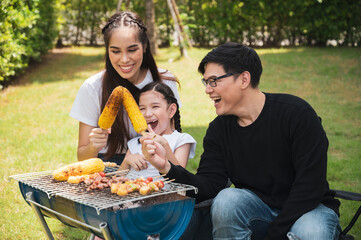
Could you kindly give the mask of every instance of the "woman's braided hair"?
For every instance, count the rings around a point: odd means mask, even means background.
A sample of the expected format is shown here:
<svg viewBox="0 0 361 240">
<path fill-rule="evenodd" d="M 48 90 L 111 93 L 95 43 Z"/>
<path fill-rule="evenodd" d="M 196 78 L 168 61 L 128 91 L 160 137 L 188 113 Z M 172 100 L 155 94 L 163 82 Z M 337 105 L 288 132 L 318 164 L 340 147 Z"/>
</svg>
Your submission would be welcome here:
<svg viewBox="0 0 361 240">
<path fill-rule="evenodd" d="M 143 60 L 140 68 L 142 69 L 149 70 L 152 76 L 153 82 L 159 82 L 163 80 L 168 80 L 178 82 L 176 78 L 164 75 L 167 71 L 160 73 L 157 66 L 154 58 L 150 50 L 150 46 L 149 39 L 147 35 L 147 27 L 136 13 L 128 11 L 124 11 L 115 14 L 109 18 L 102 30 L 106 50 L 105 57 L 105 72 L 103 76 L 102 91 L 101 110 L 104 108 L 106 103 L 114 88 L 118 86 L 122 86 L 128 89 L 136 100 L 139 96 L 140 90 L 132 83 L 126 79 L 122 78 L 113 67 L 109 57 L 109 47 L 111 36 L 116 29 L 124 27 L 133 29 L 137 32 L 139 41 L 141 42 L 145 51 L 143 54 Z M 126 142 L 130 139 L 130 135 L 128 131 L 128 122 L 124 120 L 124 116 L 125 112 L 124 108 L 120 108 L 118 115 L 112 127 L 112 134 L 109 135 L 107 145 L 107 151 L 105 155 L 105 160 L 111 157 L 116 153 L 123 152 L 123 150 L 127 148 Z"/>
<path fill-rule="evenodd" d="M 126 79 L 122 78 L 112 66 L 109 56 L 109 45 L 111 36 L 116 29 L 124 27 L 129 28 L 133 28 L 138 34 L 138 38 L 146 52 L 143 53 L 143 61 L 140 68 L 143 69 L 148 69 L 151 73 L 154 82 L 162 81 L 155 61 L 150 51 L 149 42 L 146 25 L 145 25 L 137 14 L 132 12 L 124 11 L 115 14 L 109 18 L 102 30 L 106 50 L 105 59 L 105 68 L 106 70 L 103 76 L 102 91 L 102 97 L 101 110 L 103 109 L 114 88 L 118 86 L 122 86 L 128 89 L 136 99 L 139 94 L 139 89 L 132 83 Z M 130 138 L 127 121 L 125 121 L 123 117 L 125 113 L 124 108 L 120 108 L 118 115 L 112 127 L 112 134 L 109 135 L 107 145 L 108 149 L 105 155 L 106 160 L 111 157 L 116 153 L 124 151 L 122 150 L 126 148 L 126 143 Z"/>
<path fill-rule="evenodd" d="M 175 102 L 177 108 L 175 113 L 172 119 L 175 128 L 178 132 L 182 132 L 181 124 L 180 119 L 180 114 L 178 102 L 174 95 L 174 94 L 171 88 L 166 84 L 162 82 L 152 82 L 148 84 L 142 89 L 141 88 L 140 94 L 150 91 L 155 91 L 163 95 L 164 99 L 168 102 L 168 106 Z"/>
</svg>

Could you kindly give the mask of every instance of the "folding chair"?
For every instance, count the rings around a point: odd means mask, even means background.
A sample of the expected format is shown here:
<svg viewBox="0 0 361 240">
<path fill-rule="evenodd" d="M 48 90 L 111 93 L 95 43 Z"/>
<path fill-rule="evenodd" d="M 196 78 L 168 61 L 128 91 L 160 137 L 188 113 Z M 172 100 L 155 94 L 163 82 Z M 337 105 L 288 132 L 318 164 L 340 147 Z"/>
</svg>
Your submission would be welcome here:
<svg viewBox="0 0 361 240">
<path fill-rule="evenodd" d="M 354 237 L 350 235 L 347 234 L 354 225 L 356 222 L 361 213 L 361 204 L 360 206 L 354 215 L 350 222 L 342 231 L 340 235 L 339 240 L 354 240 Z M 347 191 L 336 190 L 332 190 L 335 191 L 335 197 L 340 199 L 356 201 L 361 201 L 361 194 Z"/>
</svg>

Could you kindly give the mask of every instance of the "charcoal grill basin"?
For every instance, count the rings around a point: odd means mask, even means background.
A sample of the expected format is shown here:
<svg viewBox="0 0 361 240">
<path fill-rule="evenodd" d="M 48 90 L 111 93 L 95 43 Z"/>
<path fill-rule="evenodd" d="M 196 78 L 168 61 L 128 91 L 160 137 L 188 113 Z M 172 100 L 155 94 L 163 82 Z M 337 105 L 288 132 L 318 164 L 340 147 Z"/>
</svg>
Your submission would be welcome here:
<svg viewBox="0 0 361 240">
<path fill-rule="evenodd" d="M 181 236 L 188 224 L 192 215 L 194 206 L 194 199 L 175 194 L 178 200 L 171 201 L 131 208 L 121 209 L 110 208 L 98 210 L 93 207 L 59 196 L 50 196 L 45 192 L 20 181 L 19 182 L 19 187 L 22 195 L 26 201 L 27 199 L 26 193 L 32 193 L 34 201 L 39 204 L 80 222 L 98 229 L 101 223 L 107 223 L 113 239 L 147 239 L 148 236 L 157 235 L 162 239 L 177 239 Z M 45 216 L 55 218 L 69 226 L 78 228 L 102 237 L 101 233 L 70 220 L 41 208 L 41 213 Z"/>
</svg>

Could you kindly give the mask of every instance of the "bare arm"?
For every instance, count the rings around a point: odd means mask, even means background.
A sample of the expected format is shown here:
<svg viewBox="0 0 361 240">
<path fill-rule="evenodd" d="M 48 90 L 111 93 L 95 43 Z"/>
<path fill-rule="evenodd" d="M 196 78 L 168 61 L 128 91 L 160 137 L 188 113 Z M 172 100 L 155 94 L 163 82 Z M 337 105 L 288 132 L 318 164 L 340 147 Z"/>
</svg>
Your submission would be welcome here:
<svg viewBox="0 0 361 240">
<path fill-rule="evenodd" d="M 110 134 L 110 129 L 106 130 L 100 128 L 96 128 L 92 126 L 79 122 L 79 136 L 77 156 L 78 156 L 78 161 L 80 161 L 91 158 L 97 157 L 98 154 L 101 149 L 106 145 L 108 137 L 108 134 Z"/>
<path fill-rule="evenodd" d="M 175 149 L 174 154 L 170 147 L 166 139 L 160 136 L 156 136 L 158 137 L 155 137 L 154 141 L 158 142 L 162 145 L 166 152 L 166 158 L 175 165 L 179 165 L 183 167 L 184 168 L 186 168 L 188 162 L 191 145 L 190 143 L 185 144 Z"/>
<path fill-rule="evenodd" d="M 126 154 L 123 161 L 122 162 L 119 168 L 119 170 L 125 170 L 130 169 L 130 165 L 127 163 L 126 158 L 127 160 L 130 154 L 130 153 L 129 149 L 126 153 Z"/>
</svg>

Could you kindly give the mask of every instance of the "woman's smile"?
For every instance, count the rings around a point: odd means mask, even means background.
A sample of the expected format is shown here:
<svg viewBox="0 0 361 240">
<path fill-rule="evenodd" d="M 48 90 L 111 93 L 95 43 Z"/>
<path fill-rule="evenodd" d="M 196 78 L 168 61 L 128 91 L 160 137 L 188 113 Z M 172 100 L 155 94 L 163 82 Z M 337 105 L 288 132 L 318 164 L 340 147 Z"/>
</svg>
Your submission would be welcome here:
<svg viewBox="0 0 361 240">
<path fill-rule="evenodd" d="M 110 39 L 109 48 L 109 58 L 113 67 L 117 71 L 120 76 L 134 84 L 142 82 L 147 72 L 140 69 L 143 61 L 143 55 L 144 49 L 142 44 L 138 38 L 138 31 L 134 28 L 123 27 L 115 29 Z"/>
<path fill-rule="evenodd" d="M 131 64 L 133 65 L 129 65 L 123 66 L 125 65 L 121 66 L 122 65 L 119 66 L 122 72 L 127 73 L 131 72 L 133 69 L 135 65 L 136 64 Z"/>
</svg>

